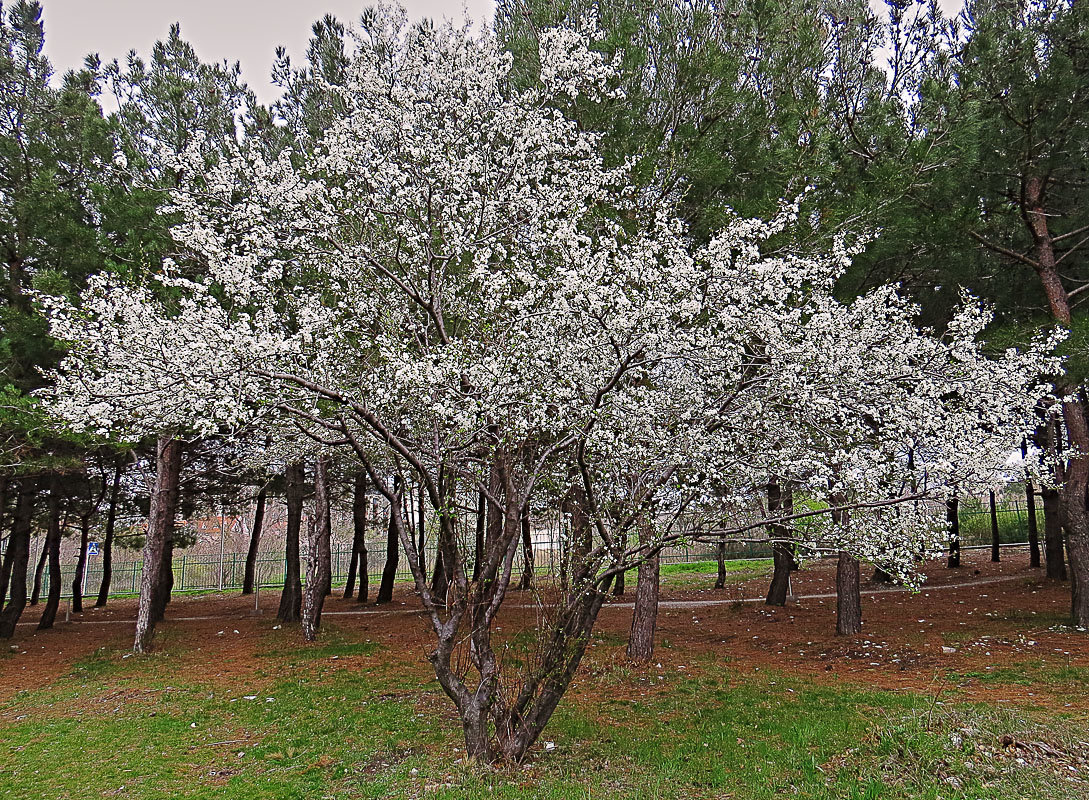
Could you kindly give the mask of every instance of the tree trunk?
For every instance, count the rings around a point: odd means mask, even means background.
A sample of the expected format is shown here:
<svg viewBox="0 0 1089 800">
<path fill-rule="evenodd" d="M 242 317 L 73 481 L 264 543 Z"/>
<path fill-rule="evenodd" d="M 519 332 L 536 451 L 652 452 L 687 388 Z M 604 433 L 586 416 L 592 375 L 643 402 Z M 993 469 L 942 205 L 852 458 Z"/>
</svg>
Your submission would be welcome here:
<svg viewBox="0 0 1089 800">
<path fill-rule="evenodd" d="M 0 637 L 9 639 L 13 636 L 18 622 L 27 604 L 27 583 L 29 563 L 31 531 L 36 487 L 34 481 L 24 478 L 18 482 L 18 489 L 7 553 L 11 558 L 10 598 L 3 606 L 0 616 Z"/>
<path fill-rule="evenodd" d="M 947 568 L 959 568 L 961 564 L 960 559 L 959 497 L 955 495 L 948 499 L 946 505 L 947 521 L 949 525 L 949 552 L 947 564 Z"/>
<path fill-rule="evenodd" d="M 62 535 L 61 524 L 62 507 L 59 476 L 54 475 L 51 482 L 47 533 L 44 551 L 48 556 L 49 582 L 47 598 L 38 626 L 39 630 L 49 629 L 53 627 L 60 601 L 62 586 L 60 558 L 60 547 Z"/>
<path fill-rule="evenodd" d="M 535 568 L 535 562 L 528 503 L 523 510 L 520 523 L 521 527 L 522 550 L 523 554 L 523 571 L 518 588 L 523 591 L 532 588 Z"/>
<path fill-rule="evenodd" d="M 650 660 L 653 653 L 656 624 L 659 605 L 660 566 L 660 551 L 655 551 L 653 555 L 640 564 L 638 572 L 635 602 L 627 652 L 628 659 L 639 662 Z"/>
<path fill-rule="evenodd" d="M 726 547 L 725 541 L 720 541 L 716 547 L 717 577 L 714 586 L 715 589 L 724 589 L 727 577 L 727 572 L 725 563 Z"/>
<path fill-rule="evenodd" d="M 616 574 L 613 585 L 612 594 L 619 597 L 624 595 L 626 588 L 626 572 L 622 571 Z M 622 534 L 620 546 L 621 551 L 626 550 L 627 543 L 626 538 L 626 534 Z"/>
<path fill-rule="evenodd" d="M 33 607 L 37 605 L 39 601 L 43 580 L 43 576 L 48 557 L 48 540 L 43 542 L 35 570 L 33 588 L 30 599 L 29 605 Z"/>
<path fill-rule="evenodd" d="M 836 586 L 837 590 L 837 635 L 855 635 L 861 631 L 862 617 L 860 586 L 860 562 L 842 550 L 839 555 Z"/>
<path fill-rule="evenodd" d="M 277 616 L 280 621 L 286 623 L 295 622 L 300 619 L 302 596 L 302 588 L 300 558 L 300 534 L 303 510 L 305 472 L 302 464 L 296 463 L 287 466 L 285 474 L 285 501 L 287 512 L 285 550 L 285 582 L 282 592 Z"/>
<path fill-rule="evenodd" d="M 781 524 L 772 524 L 769 531 L 773 539 L 772 549 L 773 557 L 773 575 L 765 603 L 770 606 L 784 606 L 788 600 L 791 572 L 795 567 L 792 545 L 783 540 L 789 536 L 788 528 Z M 789 488 L 784 491 L 778 482 L 770 482 L 768 486 L 768 513 L 773 517 L 793 514 L 793 499 L 792 492 Z"/>
<path fill-rule="evenodd" d="M 95 607 L 103 607 L 107 604 L 112 578 L 112 549 L 114 541 L 117 507 L 119 498 L 122 469 L 121 462 L 118 461 L 111 490 L 105 525 L 105 532 L 102 550 L 102 576 Z"/>
<path fill-rule="evenodd" d="M 1045 533 L 1044 539 L 1045 571 L 1047 579 L 1060 580 L 1066 580 L 1067 576 L 1066 571 L 1063 534 L 1060 513 L 1060 501 L 1059 492 L 1054 489 L 1042 488 L 1040 493 L 1042 501 Z"/>
<path fill-rule="evenodd" d="M 1031 481 L 1025 481 L 1028 534 L 1028 539 L 1030 554 L 1030 567 L 1037 568 L 1041 566 L 1041 557 L 1035 499 L 1036 493 Z"/>
<path fill-rule="evenodd" d="M 391 503 L 389 510 L 389 519 L 387 529 L 386 555 L 381 582 L 376 600 L 376 605 L 392 601 L 394 584 L 399 562 L 399 549 L 398 534 L 395 517 L 399 512 L 401 500 L 399 478 L 394 478 L 394 489 L 396 493 L 396 503 Z M 411 518 L 408 525 L 411 527 Z"/>
<path fill-rule="evenodd" d="M 1083 398 L 1070 398 L 1061 402 L 1062 418 L 1070 441 L 1075 451 L 1062 471 L 1063 484 L 1060 490 L 1059 507 L 1061 523 L 1066 532 L 1071 574 L 1072 612 L 1074 624 L 1081 627 L 1089 627 L 1089 514 L 1086 507 L 1089 478 L 1089 424 Z M 1065 327 L 1072 327 L 1072 314 L 1068 296 L 1057 268 L 1053 237 L 1048 228 L 1048 213 L 1045 205 L 1049 178 L 1023 172 L 1021 183 L 1021 215 L 1032 237 L 1035 267 L 1044 289 L 1052 316 Z M 1048 564 L 1048 576 L 1052 572 Z"/>
<path fill-rule="evenodd" d="M 368 481 L 365 473 L 360 473 L 355 479 L 353 501 L 353 564 L 358 572 L 359 581 L 358 598 L 360 602 L 367 602 L 369 598 L 369 575 L 368 554 L 366 544 L 367 522 L 367 491 Z M 345 598 L 352 597 L 352 587 L 348 586 L 345 592 Z M 350 570 L 349 581 L 354 577 Z"/>
<path fill-rule="evenodd" d="M 263 485 L 257 495 L 254 518 L 246 560 L 242 595 L 253 594 L 256 574 L 256 569 L 260 540 L 262 532 L 267 500 L 267 485 Z"/>
<path fill-rule="evenodd" d="M 485 544 L 485 530 L 487 511 L 487 504 L 485 492 L 481 491 L 478 494 L 478 505 L 476 518 L 474 552 L 474 557 L 472 579 L 475 582 L 479 581 L 480 575 L 481 565 Z"/>
<path fill-rule="evenodd" d="M 173 531 L 177 509 L 182 447 L 180 442 L 168 436 L 161 436 L 157 442 L 156 479 L 152 494 L 143 557 L 143 564 L 134 645 L 134 652 L 143 653 L 150 650 L 154 629 L 165 605 L 164 566 L 168 563 L 168 548 L 172 547 Z"/>
<path fill-rule="evenodd" d="M 77 562 L 72 585 L 72 613 L 83 613 L 83 584 L 87 563 L 87 553 L 92 513 L 80 516 L 80 552 L 77 558 Z"/>
<path fill-rule="evenodd" d="M 307 641 L 315 641 L 319 629 L 324 600 L 331 588 L 331 518 L 329 478 L 330 460 L 329 456 L 320 456 L 316 463 L 314 487 L 316 520 L 312 527 L 309 545 L 310 556 L 307 569 L 307 578 L 303 602 L 302 625 L 304 637 Z"/>
<path fill-rule="evenodd" d="M 997 514 L 996 497 L 994 490 L 989 490 L 989 503 L 991 530 L 991 562 L 1000 562 L 1000 547 L 999 530 Z"/>
</svg>

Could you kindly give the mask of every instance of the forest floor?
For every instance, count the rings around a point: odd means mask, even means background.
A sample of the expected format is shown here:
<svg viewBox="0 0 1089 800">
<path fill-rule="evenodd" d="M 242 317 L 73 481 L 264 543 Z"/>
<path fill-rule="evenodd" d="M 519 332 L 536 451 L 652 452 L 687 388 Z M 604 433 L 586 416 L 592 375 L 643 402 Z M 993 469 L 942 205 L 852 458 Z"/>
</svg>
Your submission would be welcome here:
<svg viewBox="0 0 1089 800">
<path fill-rule="evenodd" d="M 426 661 L 430 631 L 406 585 L 391 604 L 378 607 L 333 597 L 326 602 L 321 640 L 306 646 L 297 627 L 276 624 L 277 593 L 263 593 L 257 614 L 253 597 L 210 595 L 174 598 L 150 656 L 130 655 L 135 601 L 125 599 L 40 632 L 25 624 L 0 655 L 0 798 L 375 798 L 379 797 L 702 798 L 1085 798 L 1089 788 L 1089 634 L 1068 628 L 1069 589 L 1027 567 L 1027 552 L 1009 547 L 996 565 L 985 551 L 968 551 L 960 570 L 929 564 L 930 579 L 918 594 L 874 583 L 864 586 L 864 629 L 857 637 L 835 637 L 834 563 L 816 562 L 793 576 L 797 604 L 775 609 L 762 605 L 769 564 L 734 561 L 727 588 L 714 591 L 714 562 L 665 566 L 657 652 L 648 665 L 635 667 L 623 656 L 635 586 L 605 607 L 575 683 L 524 766 L 494 769 L 464 762 L 456 716 Z M 534 592 L 511 594 L 497 633 L 510 667 L 525 655 L 527 634 L 541 614 Z"/>
</svg>

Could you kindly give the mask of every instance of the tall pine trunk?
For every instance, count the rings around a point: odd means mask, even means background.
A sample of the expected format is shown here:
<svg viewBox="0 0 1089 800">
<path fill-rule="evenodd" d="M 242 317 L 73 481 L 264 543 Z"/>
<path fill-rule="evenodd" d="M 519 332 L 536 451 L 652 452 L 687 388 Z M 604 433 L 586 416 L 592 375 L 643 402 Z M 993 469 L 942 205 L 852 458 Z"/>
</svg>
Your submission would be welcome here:
<svg viewBox="0 0 1089 800">
<path fill-rule="evenodd" d="M 0 638 L 12 638 L 18 622 L 27 604 L 27 588 L 32 520 L 37 486 L 35 480 L 24 478 L 18 481 L 16 501 L 7 553 L 11 558 L 11 570 L 9 583 L 10 597 L 2 606 L 0 613 Z"/>
<path fill-rule="evenodd" d="M 1042 502 L 1044 519 L 1044 540 L 1045 574 L 1048 579 L 1063 581 L 1067 578 L 1062 526 L 1060 514 L 1060 499 L 1059 492 L 1054 489 L 1042 488 L 1040 493 Z"/>
<path fill-rule="evenodd" d="M 401 484 L 399 479 L 395 477 L 394 482 L 396 502 L 391 504 L 389 510 L 389 519 L 387 528 L 386 549 L 386 554 L 380 586 L 376 599 L 378 605 L 392 600 L 394 586 L 399 560 L 399 551 L 398 532 L 395 519 L 399 511 L 402 500 L 400 492 Z M 411 526 L 411 518 L 408 526 Z"/>
<path fill-rule="evenodd" d="M 143 564 L 134 645 L 134 652 L 142 653 L 150 650 L 154 629 L 165 606 L 165 568 L 168 563 L 168 549 L 172 547 L 173 531 L 177 509 L 181 462 L 182 443 L 168 436 L 161 436 L 157 443 L 156 466 L 156 480 L 152 493 L 146 538 L 143 553 Z"/>
<path fill-rule="evenodd" d="M 83 585 L 87 563 L 87 553 L 91 520 L 93 512 L 80 516 L 80 551 L 78 557 L 72 585 L 72 613 L 83 613 Z"/>
<path fill-rule="evenodd" d="M 1000 547 L 999 528 L 997 514 L 996 494 L 994 490 L 989 490 L 989 505 L 991 529 L 991 562 L 1000 562 Z"/>
<path fill-rule="evenodd" d="M 257 493 L 254 517 L 246 559 L 242 595 L 253 594 L 256 575 L 256 567 L 266 508 L 267 498 L 267 483 Z"/>
<path fill-rule="evenodd" d="M 287 512 L 285 546 L 285 582 L 282 592 L 277 616 L 280 621 L 286 623 L 299 621 L 302 601 L 302 588 L 300 558 L 300 534 L 303 512 L 305 471 L 301 463 L 296 463 L 287 466 L 285 474 L 285 501 Z"/>
<path fill-rule="evenodd" d="M 331 587 L 331 519 L 329 473 L 331 459 L 327 456 L 320 456 L 316 462 L 314 487 L 315 495 L 315 522 L 310 532 L 307 578 L 303 600 L 302 623 L 304 638 L 308 641 L 315 641 L 319 629 L 324 600 Z"/>
<path fill-rule="evenodd" d="M 102 551 L 102 576 L 95 607 L 103 607 L 107 604 L 112 578 L 112 554 L 115 531 L 117 508 L 119 500 L 122 467 L 120 459 L 117 464 L 109 498 Z"/>
<path fill-rule="evenodd" d="M 1032 481 L 1026 481 L 1025 485 L 1029 551 L 1030 551 L 1030 567 L 1037 568 L 1041 566 L 1041 556 L 1035 498 L 1036 494 Z"/>
<path fill-rule="evenodd" d="M 30 598 L 29 606 L 35 606 L 38 604 L 43 583 L 43 576 L 48 557 L 48 540 L 42 542 L 43 543 L 35 569 L 33 587 Z"/>
<path fill-rule="evenodd" d="M 48 512 L 47 534 L 44 550 L 48 557 L 49 583 L 47 598 L 38 626 L 39 630 L 49 629 L 53 627 L 59 605 L 62 588 L 61 581 L 60 548 L 62 533 L 62 508 L 59 476 L 54 475 L 51 482 Z"/>
<path fill-rule="evenodd" d="M 368 554 L 366 542 L 368 505 L 367 500 L 368 479 L 365 473 L 360 473 L 355 479 L 353 501 L 353 559 L 357 568 L 359 584 L 358 591 L 358 598 L 360 602 L 367 602 L 369 598 L 369 573 Z M 352 593 L 350 589 L 346 589 L 345 597 L 351 597 Z"/>
</svg>

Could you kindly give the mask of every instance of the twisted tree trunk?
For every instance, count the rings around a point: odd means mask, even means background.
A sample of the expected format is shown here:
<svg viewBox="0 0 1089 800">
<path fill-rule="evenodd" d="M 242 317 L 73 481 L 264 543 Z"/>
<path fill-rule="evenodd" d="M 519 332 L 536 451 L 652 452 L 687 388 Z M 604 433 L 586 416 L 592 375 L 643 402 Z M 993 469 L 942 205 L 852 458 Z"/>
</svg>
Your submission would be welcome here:
<svg viewBox="0 0 1089 800">
<path fill-rule="evenodd" d="M 386 555 L 381 582 L 375 604 L 380 604 L 392 601 L 394 584 L 399 562 L 399 551 L 398 532 L 396 521 L 399 517 L 402 500 L 399 478 L 394 478 L 394 489 L 397 503 L 391 503 L 389 511 L 389 520 L 387 528 Z"/>
<path fill-rule="evenodd" d="M 660 552 L 656 551 L 639 565 L 638 572 L 636 594 L 631 628 L 627 650 L 628 659 L 638 662 L 650 660 L 654 650 L 654 641 L 659 604 L 660 574 Z"/>
<path fill-rule="evenodd" d="M 837 569 L 837 635 L 855 635 L 861 631 L 862 619 L 860 588 L 860 562 L 845 552 L 840 551 Z"/>
<path fill-rule="evenodd" d="M 784 540 L 789 536 L 789 529 L 781 524 L 774 524 L 769 527 L 769 532 L 773 540 L 772 548 L 773 558 L 773 575 L 765 603 L 770 606 L 784 606 L 788 599 L 790 584 L 790 574 L 795 567 L 795 563 L 792 546 Z M 770 482 L 767 487 L 768 501 L 768 511 L 770 516 L 789 515 L 793 513 L 793 498 L 791 489 L 784 490 L 778 482 Z"/>
</svg>

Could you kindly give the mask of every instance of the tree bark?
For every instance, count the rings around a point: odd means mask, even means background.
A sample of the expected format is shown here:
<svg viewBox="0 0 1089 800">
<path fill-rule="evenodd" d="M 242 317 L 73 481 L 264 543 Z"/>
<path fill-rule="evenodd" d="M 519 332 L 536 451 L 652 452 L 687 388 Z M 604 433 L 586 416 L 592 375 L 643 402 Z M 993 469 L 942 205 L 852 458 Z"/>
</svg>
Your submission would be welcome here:
<svg viewBox="0 0 1089 800">
<path fill-rule="evenodd" d="M 615 575 L 612 591 L 612 595 L 619 597 L 624 595 L 626 588 L 626 571 L 621 571 Z M 626 550 L 627 545 L 626 534 L 621 534 L 620 551 Z"/>
<path fill-rule="evenodd" d="M 1084 399 L 1071 397 L 1062 402 L 1061 409 L 1066 431 L 1075 453 L 1061 470 L 1063 479 L 1059 499 L 1060 520 L 1066 532 L 1066 546 L 1070 559 L 1072 616 L 1074 624 L 1081 627 L 1089 627 L 1089 511 L 1086 506 L 1089 488 L 1089 428 Z M 1072 314 L 1068 296 L 1058 270 L 1053 238 L 1048 227 L 1047 198 L 1048 178 L 1026 171 L 1022 174 L 1020 211 L 1032 238 L 1035 267 L 1044 289 L 1052 316 L 1065 327 L 1072 327 Z"/>
<path fill-rule="evenodd" d="M 19 481 L 7 554 L 11 555 L 10 597 L 0 612 L 0 637 L 9 639 L 13 636 L 18 622 L 27 604 L 27 583 L 29 563 L 31 531 L 36 489 L 36 485 L 33 480 L 25 478 Z"/>
<path fill-rule="evenodd" d="M 535 568 L 535 562 L 528 503 L 523 510 L 521 517 L 521 531 L 523 562 L 523 571 L 518 588 L 523 591 L 532 588 Z"/>
<path fill-rule="evenodd" d="M 267 483 L 259 491 L 256 498 L 255 513 L 246 559 L 242 595 L 253 594 L 256 574 L 256 567 L 267 501 Z"/>
<path fill-rule="evenodd" d="M 285 582 L 282 592 L 277 616 L 280 621 L 286 623 L 295 622 L 300 619 L 302 599 L 302 588 L 300 558 L 300 534 L 303 512 L 305 471 L 301 463 L 295 463 L 287 466 L 285 473 L 285 502 L 287 511 L 285 549 Z"/>
<path fill-rule="evenodd" d="M 1037 568 L 1041 566 L 1041 557 L 1035 499 L 1036 493 L 1031 481 L 1026 481 L 1025 485 L 1026 495 L 1026 508 L 1028 527 L 1028 539 L 1030 554 L 1030 567 Z"/>
<path fill-rule="evenodd" d="M 960 556 L 959 499 L 955 494 L 947 500 L 946 507 L 947 521 L 949 525 L 949 552 L 947 564 L 947 568 L 957 568 L 961 567 Z"/>
<path fill-rule="evenodd" d="M 628 658 L 637 662 L 649 661 L 653 653 L 657 618 L 659 606 L 660 569 L 660 551 L 655 551 L 653 555 L 640 564 L 638 571 L 636 593 L 631 629 L 627 649 Z"/>
<path fill-rule="evenodd" d="M 62 506 L 59 476 L 54 475 L 51 482 L 48 510 L 47 537 L 43 551 L 48 556 L 49 582 L 47 598 L 38 626 L 39 631 L 53 628 L 60 600 L 62 587 L 61 583 L 60 546 L 62 534 L 61 525 Z"/>
<path fill-rule="evenodd" d="M 1067 580 L 1062 525 L 1060 515 L 1060 498 L 1058 490 L 1045 488 L 1040 491 L 1044 515 L 1045 543 L 1044 541 L 1046 578 L 1056 580 Z"/>
<path fill-rule="evenodd" d="M 862 621 L 860 586 L 860 562 L 845 552 L 840 551 L 837 569 L 837 635 L 855 635 L 861 631 Z"/>
<path fill-rule="evenodd" d="M 32 607 L 37 605 L 39 601 L 43 580 L 43 576 L 48 557 L 48 541 L 43 541 L 42 548 L 39 555 L 34 575 L 34 582 L 29 604 Z"/>
<path fill-rule="evenodd" d="M 117 464 L 114 478 L 111 488 L 109 502 L 105 524 L 104 538 L 102 550 L 102 576 L 95 607 L 103 607 L 107 604 L 112 578 L 112 551 L 114 540 L 117 509 L 120 491 L 120 481 L 123 470 L 120 459 Z"/>
<path fill-rule="evenodd" d="M 155 626 L 165 606 L 164 566 L 168 563 L 168 548 L 172 547 L 173 530 L 177 511 L 182 444 L 169 436 L 161 436 L 157 443 L 156 466 L 156 479 L 152 494 L 147 531 L 143 553 L 143 564 L 134 645 L 134 652 L 143 653 L 150 650 Z"/>
<path fill-rule="evenodd" d="M 999 530 L 997 514 L 996 497 L 994 490 L 989 490 L 989 503 L 991 530 L 991 562 L 1000 562 L 1000 547 Z"/>
<path fill-rule="evenodd" d="M 353 566 L 358 572 L 359 587 L 358 592 L 358 598 L 360 602 L 367 602 L 369 598 L 369 574 L 368 553 L 366 544 L 367 522 L 367 493 L 368 482 L 366 474 L 362 472 L 355 477 L 353 500 Z M 350 583 L 345 589 L 345 598 L 352 597 L 354 587 Z M 354 575 L 350 569 L 349 574 L 349 581 L 354 580 Z"/>
<path fill-rule="evenodd" d="M 725 563 L 726 547 L 725 541 L 720 541 L 716 546 L 717 577 L 714 586 L 715 589 L 724 589 L 727 577 L 727 572 Z"/>
<path fill-rule="evenodd" d="M 80 516 L 80 552 L 77 558 L 77 562 L 72 585 L 72 613 L 83 613 L 83 584 L 87 563 L 87 552 L 92 512 Z"/>
<path fill-rule="evenodd" d="M 307 578 L 303 601 L 302 625 L 304 637 L 307 641 L 315 641 L 319 629 L 324 600 L 330 590 L 331 582 L 331 519 L 329 473 L 331 464 L 329 456 L 320 456 L 316 463 L 314 488 L 316 519 L 311 531 L 309 546 L 310 556 L 307 569 Z"/>
<path fill-rule="evenodd" d="M 478 505 L 476 519 L 472 581 L 476 582 L 480 579 L 481 561 L 483 555 L 485 544 L 485 531 L 487 511 L 486 494 L 481 490 L 478 494 Z"/>
<path fill-rule="evenodd" d="M 765 602 L 769 606 L 784 606 L 787 602 L 790 585 L 790 575 L 795 566 L 792 545 L 782 540 L 789 536 L 789 530 L 781 524 L 772 524 L 769 531 L 773 539 L 772 549 L 773 557 L 773 576 Z M 783 490 L 779 482 L 772 482 L 767 485 L 769 516 L 789 515 L 793 513 L 793 498 L 791 489 Z"/>
<path fill-rule="evenodd" d="M 402 500 L 400 492 L 400 483 L 399 478 L 394 478 L 394 490 L 396 494 L 396 503 L 390 505 L 387 531 L 386 554 L 382 577 L 376 600 L 376 605 L 392 601 L 394 584 L 399 562 L 399 550 L 398 533 L 396 522 Z M 411 527 L 411 518 L 408 525 Z"/>
</svg>

